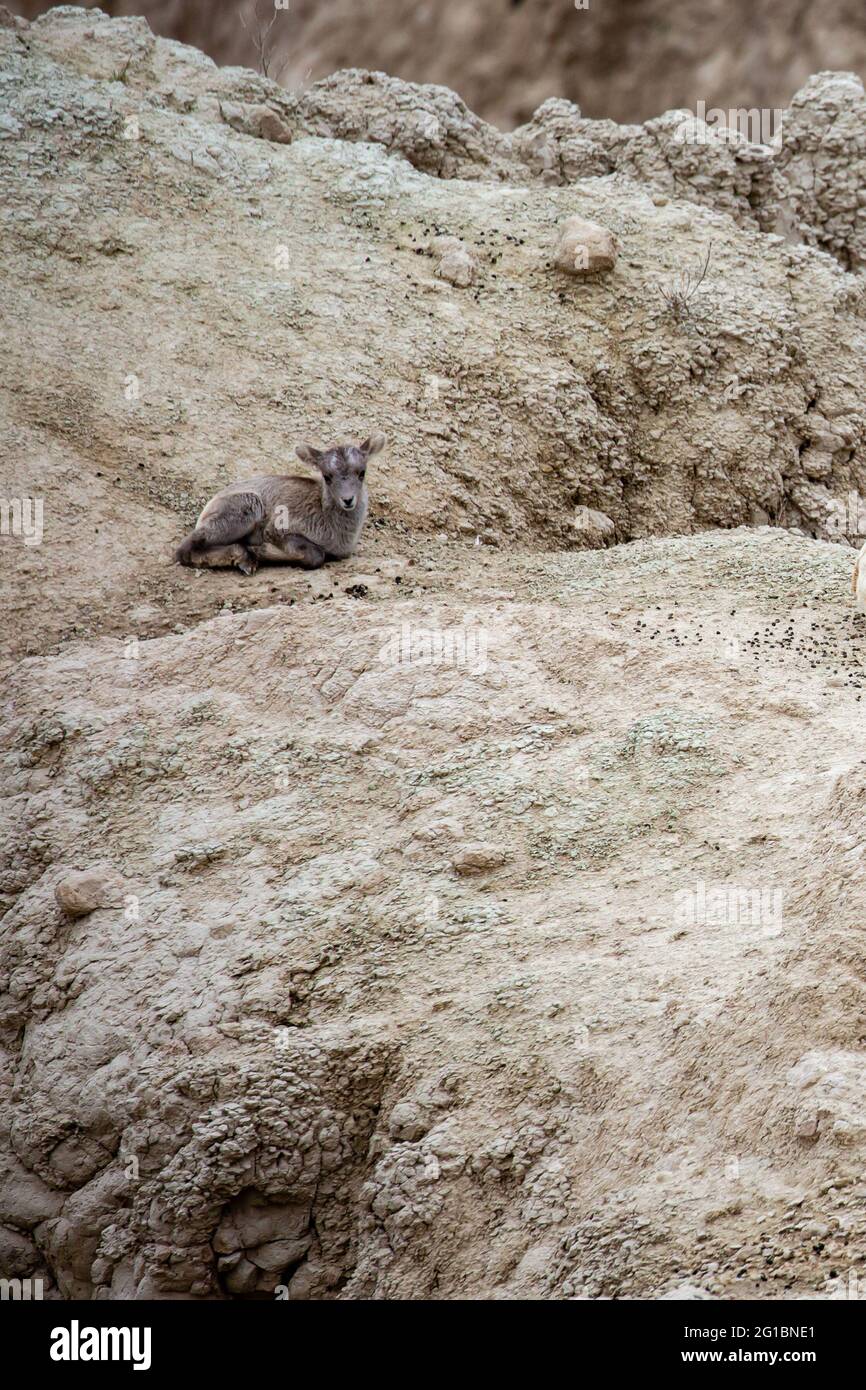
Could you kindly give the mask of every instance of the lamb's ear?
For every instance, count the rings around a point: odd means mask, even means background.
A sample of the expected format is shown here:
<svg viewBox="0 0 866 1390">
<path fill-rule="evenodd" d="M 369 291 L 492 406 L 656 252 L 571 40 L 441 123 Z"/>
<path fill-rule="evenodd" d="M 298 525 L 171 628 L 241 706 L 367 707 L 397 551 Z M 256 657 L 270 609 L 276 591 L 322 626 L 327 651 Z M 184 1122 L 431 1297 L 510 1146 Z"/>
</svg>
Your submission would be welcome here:
<svg viewBox="0 0 866 1390">
<path fill-rule="evenodd" d="M 384 434 L 380 432 L 375 432 L 359 445 L 360 450 L 367 458 L 381 451 L 384 447 L 386 443 L 386 438 Z"/>
<path fill-rule="evenodd" d="M 295 452 L 298 458 L 302 461 L 314 467 L 319 467 L 321 458 L 321 451 L 310 445 L 302 444 L 296 447 Z"/>
</svg>

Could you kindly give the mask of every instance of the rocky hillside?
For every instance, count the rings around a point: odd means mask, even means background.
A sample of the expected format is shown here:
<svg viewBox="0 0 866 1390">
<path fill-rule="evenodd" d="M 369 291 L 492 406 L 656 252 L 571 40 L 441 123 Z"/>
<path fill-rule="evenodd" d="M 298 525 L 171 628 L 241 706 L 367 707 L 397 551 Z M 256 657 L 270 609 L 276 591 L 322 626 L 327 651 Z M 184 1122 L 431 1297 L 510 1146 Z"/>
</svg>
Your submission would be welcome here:
<svg viewBox="0 0 866 1390">
<path fill-rule="evenodd" d="M 822 249 L 804 210 L 780 236 L 705 146 L 689 170 L 640 158 L 640 135 L 604 126 L 616 168 L 569 167 L 583 135 L 561 108 L 533 118 L 567 156 L 538 168 L 535 135 L 500 136 L 447 93 L 353 72 L 296 95 L 151 35 L 144 23 L 64 11 L 0 28 L 0 161 L 5 317 L 13 325 L 0 382 L 5 496 L 44 498 L 43 544 L 2 537 L 5 626 L 2 863 L 2 1273 L 42 1275 L 55 1295 L 322 1298 L 830 1296 L 863 1260 L 862 843 L 864 632 L 847 594 L 851 501 L 864 488 L 863 280 Z M 297 444 L 374 429 L 391 441 L 372 473 L 372 516 L 357 557 L 318 572 L 190 573 L 169 564 L 171 548 L 214 488 L 253 470 L 282 471 Z M 616 234 L 614 269 L 570 275 L 554 263 L 561 223 L 579 213 Z M 665 297 L 712 246 L 706 279 L 681 313 Z M 814 121 L 851 79 L 821 77 Z M 763 182 L 769 210 L 785 177 L 781 159 Z"/>
<path fill-rule="evenodd" d="M 852 69 L 866 76 L 866 32 L 860 0 L 674 0 L 603 0 L 417 0 L 289 0 L 266 35 L 265 62 L 289 86 L 306 85 L 346 66 L 381 70 L 410 81 L 443 84 L 460 92 L 472 109 L 507 130 L 528 119 L 537 105 L 552 96 L 569 98 L 595 117 L 634 122 L 666 107 L 744 107 L 782 108 L 810 75 L 823 69 Z M 157 34 L 197 46 L 221 64 L 258 65 L 257 39 L 265 35 L 273 15 L 271 0 L 240 0 L 230 5 L 215 5 L 209 0 L 103 0 L 100 8 L 113 15 L 145 15 Z M 31 19 L 51 7 L 45 0 L 14 0 L 11 7 Z"/>
</svg>

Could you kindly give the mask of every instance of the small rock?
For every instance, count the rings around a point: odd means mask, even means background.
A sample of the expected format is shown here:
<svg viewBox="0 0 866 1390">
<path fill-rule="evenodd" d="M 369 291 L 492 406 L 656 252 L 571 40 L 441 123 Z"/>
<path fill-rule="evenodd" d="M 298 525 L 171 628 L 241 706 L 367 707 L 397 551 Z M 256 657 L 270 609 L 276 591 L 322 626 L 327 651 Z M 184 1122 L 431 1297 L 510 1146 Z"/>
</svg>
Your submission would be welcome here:
<svg viewBox="0 0 866 1390">
<path fill-rule="evenodd" d="M 438 278 L 443 279 L 458 287 L 466 287 L 474 281 L 476 270 L 476 265 L 468 249 L 460 239 L 452 236 L 438 236 L 431 240 L 429 248 L 431 254 L 439 260 L 434 272 Z"/>
<path fill-rule="evenodd" d="M 435 258 L 440 259 L 450 251 L 467 249 L 464 242 L 460 238 L 450 235 L 439 235 L 431 239 L 428 248 L 430 254 Z"/>
<path fill-rule="evenodd" d="M 452 860 L 452 866 L 458 874 L 465 875 L 481 872 L 500 867 L 508 860 L 509 856 L 506 851 L 493 845 L 477 843 L 465 846 Z"/>
<path fill-rule="evenodd" d="M 586 275 L 613 269 L 617 259 L 618 245 L 616 237 L 604 226 L 573 215 L 563 223 L 560 229 L 560 236 L 554 257 L 557 267 L 571 274 Z"/>
<path fill-rule="evenodd" d="M 221 1268 L 226 1289 L 232 1294 L 244 1294 L 252 1292 L 256 1287 L 259 1275 L 257 1267 L 247 1260 L 241 1257 L 230 1269 Z"/>
<path fill-rule="evenodd" d="M 112 871 L 102 870 L 88 870 L 74 873 L 65 878 L 55 888 L 55 899 L 62 910 L 72 918 L 87 915 L 100 907 L 112 905 L 117 901 L 116 890 L 123 884 L 120 876 Z"/>
<path fill-rule="evenodd" d="M 574 529 L 590 548 L 602 548 L 614 540 L 616 531 L 615 525 L 611 518 L 602 511 L 581 505 L 575 508 L 573 521 Z"/>
<path fill-rule="evenodd" d="M 29 28 L 29 21 L 17 15 L 11 13 L 6 6 L 0 5 L 0 29 L 7 29 L 14 28 L 22 30 Z"/>
<path fill-rule="evenodd" d="M 224 121 L 237 131 L 258 138 L 280 143 L 290 143 L 292 139 L 292 132 L 279 115 L 269 107 L 263 104 L 253 104 L 222 102 L 220 106 L 220 112 Z"/>
<path fill-rule="evenodd" d="M 429 1120 L 421 1107 L 415 1101 L 399 1101 L 392 1110 L 388 1120 L 388 1131 L 391 1138 L 398 1141 L 413 1142 L 423 1137 L 429 1127 Z"/>
<path fill-rule="evenodd" d="M 245 1250 L 246 1257 L 258 1268 L 271 1273 L 278 1273 L 301 1259 L 309 1247 L 312 1237 L 307 1236 L 297 1239 L 276 1240 Z"/>
</svg>

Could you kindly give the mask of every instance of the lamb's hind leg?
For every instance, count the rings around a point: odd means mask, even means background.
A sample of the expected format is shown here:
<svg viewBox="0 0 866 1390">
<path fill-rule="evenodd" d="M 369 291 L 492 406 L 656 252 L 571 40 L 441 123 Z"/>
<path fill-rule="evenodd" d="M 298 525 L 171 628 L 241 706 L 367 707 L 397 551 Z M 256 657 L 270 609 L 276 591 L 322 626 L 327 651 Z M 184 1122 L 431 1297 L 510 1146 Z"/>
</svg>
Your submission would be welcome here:
<svg viewBox="0 0 866 1390">
<path fill-rule="evenodd" d="M 286 564 L 295 564 L 308 569 L 318 568 L 325 562 L 326 552 L 320 547 L 300 534 L 290 533 L 281 537 L 278 544 L 272 541 L 249 547 L 257 559 Z"/>
<path fill-rule="evenodd" d="M 254 493 L 239 492 L 215 499 L 204 510 L 195 529 L 181 544 L 175 552 L 175 560 L 182 565 L 200 566 L 235 565 L 245 573 L 254 573 L 258 565 L 245 545 L 238 545 L 263 521 L 264 507 L 260 497 Z M 205 559 L 207 555 L 213 556 L 215 552 L 225 557 Z"/>
<path fill-rule="evenodd" d="M 194 553 L 187 562 L 192 567 L 216 568 L 223 567 L 235 567 L 248 576 L 254 574 L 258 568 L 258 560 L 243 543 L 236 543 L 231 545 L 215 547 Z"/>
</svg>

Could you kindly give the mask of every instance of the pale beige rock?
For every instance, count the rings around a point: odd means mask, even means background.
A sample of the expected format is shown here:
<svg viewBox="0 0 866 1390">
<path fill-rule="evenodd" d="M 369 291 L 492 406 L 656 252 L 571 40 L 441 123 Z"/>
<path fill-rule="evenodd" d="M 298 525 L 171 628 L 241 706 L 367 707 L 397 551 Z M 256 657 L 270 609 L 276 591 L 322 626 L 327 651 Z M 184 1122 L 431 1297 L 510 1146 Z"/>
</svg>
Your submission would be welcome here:
<svg viewBox="0 0 866 1390">
<path fill-rule="evenodd" d="M 94 870 L 78 871 L 63 879 L 54 889 L 55 899 L 62 910 L 71 917 L 85 916 L 99 908 L 118 903 L 122 880 L 121 876 L 109 870 Z"/>
<path fill-rule="evenodd" d="M 388 1120 L 388 1131 L 392 1138 L 412 1142 L 421 1138 L 429 1128 L 429 1117 L 425 1110 L 413 1101 L 400 1101 L 392 1110 Z"/>
<path fill-rule="evenodd" d="M 803 1111 L 796 1117 L 794 1125 L 794 1133 L 797 1138 L 812 1139 L 818 1134 L 819 1117 L 816 1111 Z"/>
<path fill-rule="evenodd" d="M 258 1268 L 265 1271 L 276 1273 L 297 1262 L 306 1252 L 310 1245 L 312 1236 L 297 1240 L 280 1240 L 266 1243 L 248 1250 L 248 1258 Z"/>
<path fill-rule="evenodd" d="M 430 244 L 430 251 L 437 261 L 435 273 L 438 277 L 460 287 L 467 287 L 475 280 L 476 264 L 468 249 L 459 238 L 443 235 L 433 239 Z"/>
<path fill-rule="evenodd" d="M 573 215 L 562 224 L 554 256 L 556 267 L 576 276 L 613 270 L 618 252 L 618 243 L 614 234 L 602 225 Z"/>
<path fill-rule="evenodd" d="M 589 507 L 579 506 L 575 508 L 574 519 L 575 530 L 586 544 L 596 548 L 612 543 L 615 539 L 615 524 L 605 513 Z"/>
<path fill-rule="evenodd" d="M 473 843 L 464 847 L 454 856 L 452 863 L 456 872 L 461 875 L 468 875 L 488 871 L 502 866 L 509 858 L 509 852 L 499 846 L 483 843 Z"/>
<path fill-rule="evenodd" d="M 271 108 L 263 104 L 246 104 L 227 101 L 220 104 L 220 108 L 223 119 L 235 130 L 258 138 L 280 143 L 291 143 L 292 132 L 280 115 Z"/>
</svg>

